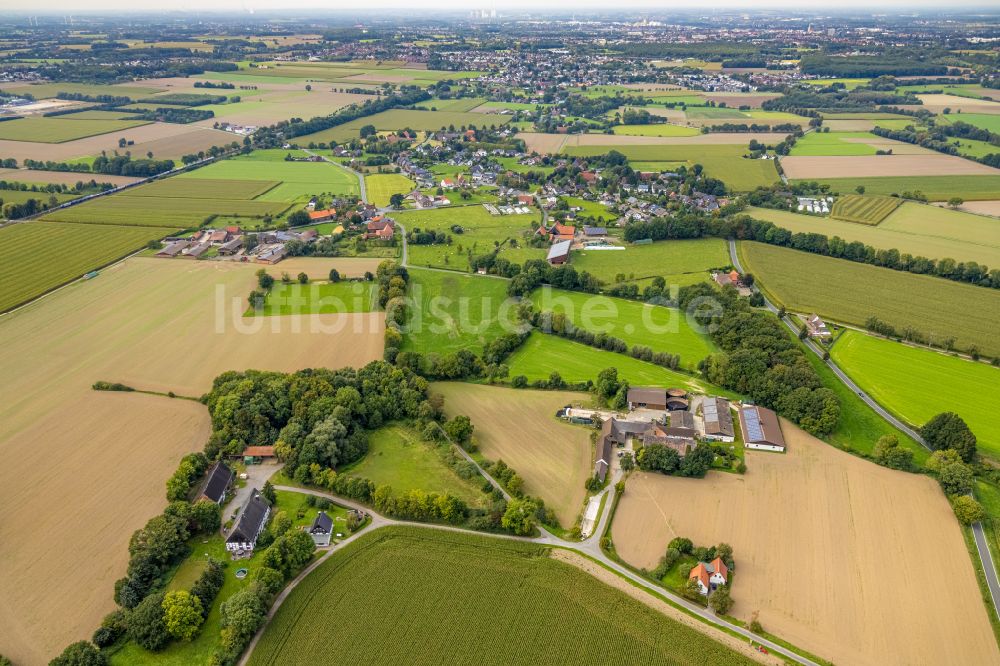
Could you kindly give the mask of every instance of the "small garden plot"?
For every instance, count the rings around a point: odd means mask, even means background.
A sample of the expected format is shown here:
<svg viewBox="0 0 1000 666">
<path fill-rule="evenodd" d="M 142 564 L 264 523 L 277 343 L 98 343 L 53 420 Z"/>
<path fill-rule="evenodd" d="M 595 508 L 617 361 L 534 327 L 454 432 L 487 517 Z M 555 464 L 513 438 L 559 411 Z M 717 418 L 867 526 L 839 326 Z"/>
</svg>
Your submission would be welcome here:
<svg viewBox="0 0 1000 666">
<path fill-rule="evenodd" d="M 255 180 L 171 178 L 158 181 L 122 192 L 120 196 L 199 199 L 252 199 L 280 185 L 278 181 Z"/>
<path fill-rule="evenodd" d="M 371 312 L 377 309 L 376 283 L 360 281 L 343 281 L 335 283 L 325 283 L 317 282 L 302 284 L 297 282 L 285 283 L 278 281 L 272 287 L 266 298 L 264 306 L 261 310 L 248 309 L 246 316 L 363 313 Z M 292 280 L 297 276 L 291 275 Z"/>
<path fill-rule="evenodd" d="M 831 211 L 831 217 L 847 221 L 870 225 L 877 225 L 900 206 L 902 200 L 898 198 L 885 196 L 873 196 L 845 195 L 836 200 Z"/>
<path fill-rule="evenodd" d="M 392 195 L 397 194 L 407 195 L 417 187 L 414 182 L 405 176 L 398 174 L 375 174 L 365 176 L 366 189 L 369 202 L 380 208 L 388 206 Z"/>
<path fill-rule="evenodd" d="M 337 473 L 369 479 L 377 486 L 389 485 L 395 495 L 415 490 L 441 494 L 447 493 L 462 500 L 471 506 L 479 506 L 484 498 L 481 488 L 483 480 L 472 464 L 458 458 L 450 445 L 425 442 L 415 430 L 403 425 L 393 425 L 378 429 L 369 434 L 369 450 L 359 461 L 341 469 Z"/>
<path fill-rule="evenodd" d="M 82 120 L 70 121 L 60 117 L 45 117 L 35 116 L 0 122 L 0 140 L 8 140 L 44 143 L 61 143 L 92 136 L 100 135 L 149 124 L 147 120 Z"/>
</svg>

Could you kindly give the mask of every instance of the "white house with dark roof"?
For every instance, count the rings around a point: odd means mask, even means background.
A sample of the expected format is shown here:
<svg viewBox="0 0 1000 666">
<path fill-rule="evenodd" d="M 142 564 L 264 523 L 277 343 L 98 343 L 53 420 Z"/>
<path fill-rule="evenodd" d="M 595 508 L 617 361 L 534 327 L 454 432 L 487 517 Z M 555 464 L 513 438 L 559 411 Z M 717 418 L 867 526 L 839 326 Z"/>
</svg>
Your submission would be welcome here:
<svg viewBox="0 0 1000 666">
<path fill-rule="evenodd" d="M 234 479 L 234 474 L 232 470 L 221 461 L 217 461 L 208 471 L 195 500 L 207 500 L 215 503 L 221 505 L 225 498 L 227 490 Z"/>
<path fill-rule="evenodd" d="M 319 511 L 308 531 L 314 542 L 317 547 L 324 547 L 330 545 L 333 529 L 333 522 L 330 516 L 323 511 Z"/>
<path fill-rule="evenodd" d="M 226 538 L 226 548 L 228 552 L 239 553 L 252 552 L 260 535 L 267 523 L 271 510 L 269 503 L 255 487 L 250 496 L 241 509 L 235 523 Z"/>
</svg>

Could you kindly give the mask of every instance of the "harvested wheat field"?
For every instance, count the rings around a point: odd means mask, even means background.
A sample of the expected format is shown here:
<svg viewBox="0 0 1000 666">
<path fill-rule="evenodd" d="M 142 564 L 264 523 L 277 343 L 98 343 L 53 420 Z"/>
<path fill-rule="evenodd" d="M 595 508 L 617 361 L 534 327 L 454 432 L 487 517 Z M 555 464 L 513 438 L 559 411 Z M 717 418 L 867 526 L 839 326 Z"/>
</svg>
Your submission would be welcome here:
<svg viewBox="0 0 1000 666">
<path fill-rule="evenodd" d="M 776 99 L 782 95 L 771 93 L 704 93 L 705 100 L 717 102 L 715 104 L 724 103 L 730 107 L 737 108 L 741 106 L 749 106 L 752 108 L 760 108 L 765 101 Z"/>
<path fill-rule="evenodd" d="M 945 108 L 950 108 L 952 112 L 1000 114 L 1000 103 L 983 99 L 970 98 L 947 94 L 921 94 L 916 97 L 921 100 L 923 106 L 909 106 L 904 108 L 926 109 L 934 113 L 942 113 Z"/>
<path fill-rule="evenodd" d="M 562 148 L 568 135 L 531 132 L 520 132 L 517 137 L 525 141 L 527 153 L 535 152 L 542 154 L 550 154 L 558 153 Z"/>
<path fill-rule="evenodd" d="M 684 136 L 670 137 L 594 134 L 576 134 L 567 136 L 563 148 L 579 146 L 659 145 L 740 145 L 747 146 L 752 139 L 762 143 L 774 144 L 783 140 L 787 135 L 778 133 L 720 133 L 699 134 L 692 136 Z"/>
<path fill-rule="evenodd" d="M 568 404 L 584 404 L 589 402 L 589 396 L 583 393 L 525 390 L 491 386 L 453 383 L 436 383 L 432 389 L 445 397 L 445 412 L 450 416 L 461 414 L 469 416 L 475 428 L 474 439 L 483 455 L 492 461 L 503 459 L 524 479 L 524 492 L 540 497 L 554 510 L 563 527 L 571 528 L 581 511 L 587 494 L 584 485 L 591 473 L 593 460 L 589 429 L 583 426 L 570 425 L 556 418 L 555 413 Z"/>
<path fill-rule="evenodd" d="M 781 158 L 781 165 L 788 179 L 807 179 L 848 178 L 888 176 L 998 175 L 1000 170 L 959 157 L 941 154 L 928 154 L 926 155 L 879 155 L 857 156 L 794 156 Z"/>
<path fill-rule="evenodd" d="M 983 201 L 968 201 L 962 204 L 960 209 L 967 212 L 983 215 L 996 217 L 1000 217 L 1000 200 L 985 200 Z M 944 202 L 936 205 L 945 206 Z"/>
<path fill-rule="evenodd" d="M 88 181 L 92 179 L 104 183 L 110 183 L 116 186 L 130 184 L 143 179 L 136 177 L 103 174 L 68 172 L 62 172 L 26 169 L 0 169 L 0 180 L 29 183 L 49 183 L 73 185 L 80 181 Z"/>
<path fill-rule="evenodd" d="M 125 574 L 130 534 L 165 507 L 164 484 L 182 455 L 202 448 L 210 432 L 208 411 L 199 403 L 138 394 L 92 392 L 70 374 L 71 390 L 56 386 L 54 392 L 29 398 L 49 405 L 32 419 L 21 418 L 16 410 L 5 410 L 5 431 L 0 440 L 5 462 L 0 468 L 0 639 L 0 652 L 20 665 L 45 664 L 71 641 L 88 638 L 106 613 L 113 609 L 113 581 Z M 5 387 L 1 389 L 7 403 L 23 403 Z M 13 367 L 5 356 L 4 368 Z"/>
<path fill-rule="evenodd" d="M 653 568 L 672 537 L 682 535 L 703 546 L 725 541 L 733 546 L 736 565 L 733 587 L 733 615 L 746 620 L 757 610 L 764 629 L 830 661 L 843 664 L 1000 664 L 1000 656 L 960 528 L 949 505 L 936 483 L 928 477 L 889 470 L 830 447 L 784 420 L 781 427 L 789 446 L 787 455 L 747 451 L 748 472 L 743 476 L 710 472 L 706 479 L 687 479 L 642 473 L 631 476 L 616 513 L 612 533 L 617 552 L 632 565 Z"/>
<path fill-rule="evenodd" d="M 278 277 L 283 273 L 287 273 L 294 278 L 301 272 L 305 272 L 312 279 L 327 280 L 331 269 L 336 268 L 343 278 L 361 277 L 367 272 L 375 273 L 378 267 L 386 259 L 374 258 L 354 258 L 350 257 L 340 258 L 294 257 L 283 261 L 274 267 L 263 266 L 271 275 Z M 258 264 L 257 269 L 262 268 Z"/>
<path fill-rule="evenodd" d="M 246 296 L 255 281 L 256 265 L 225 262 L 190 262 L 134 257 L 86 282 L 77 283 L 0 319 L 0 367 L 4 367 L 4 382 L 0 386 L 0 445 L 5 461 L 0 468 L 0 627 L 0 651 L 22 664 L 44 663 L 71 641 L 87 638 L 113 604 L 112 583 L 124 573 L 128 537 L 165 503 L 164 484 L 183 453 L 202 448 L 208 433 L 207 415 L 200 403 L 136 394 L 95 393 L 89 387 L 96 380 L 118 381 L 137 387 L 198 397 L 209 389 L 215 376 L 226 370 L 254 368 L 289 371 L 307 367 L 360 365 L 382 357 L 384 313 L 243 318 Z M 52 539 L 69 528 L 72 543 Z"/>
</svg>

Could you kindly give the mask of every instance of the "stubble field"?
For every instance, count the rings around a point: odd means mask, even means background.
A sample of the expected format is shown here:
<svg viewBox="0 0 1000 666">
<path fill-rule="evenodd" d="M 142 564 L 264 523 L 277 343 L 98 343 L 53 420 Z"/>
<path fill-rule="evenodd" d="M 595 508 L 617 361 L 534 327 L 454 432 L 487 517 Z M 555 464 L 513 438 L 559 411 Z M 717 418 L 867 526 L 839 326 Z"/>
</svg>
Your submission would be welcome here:
<svg viewBox="0 0 1000 666">
<path fill-rule="evenodd" d="M 736 565 L 732 594 L 735 604 L 731 613 L 744 621 L 757 611 L 764 629 L 834 663 L 856 664 L 917 663 L 927 664 L 996 663 L 1000 656 L 958 523 L 937 484 L 930 478 L 892 471 L 837 450 L 783 421 L 782 428 L 790 447 L 785 455 L 747 452 L 748 472 L 742 476 L 711 472 L 706 479 L 688 479 L 641 473 L 629 479 L 611 530 L 617 553 L 632 565 L 652 568 L 674 536 L 684 536 L 703 546 L 725 541 L 733 546 Z"/>
<path fill-rule="evenodd" d="M 919 155 L 871 155 L 849 156 L 796 156 L 781 158 L 781 164 L 788 179 L 817 179 L 879 177 L 887 176 L 902 177 L 964 175 L 1000 175 L 997 169 L 956 156 L 940 154 L 923 154 Z"/>
<path fill-rule="evenodd" d="M 88 638 L 102 616 L 113 608 L 112 585 L 123 573 L 129 535 L 165 504 L 164 483 L 183 453 L 202 448 L 208 433 L 208 417 L 201 405 L 187 400 L 93 392 L 89 386 L 97 380 L 118 381 L 140 388 L 198 397 L 210 388 L 212 379 L 225 370 L 253 368 L 286 371 L 309 367 L 359 366 L 382 356 L 383 313 L 255 318 L 246 323 L 241 315 L 255 278 L 253 265 L 210 262 L 176 262 L 149 258 L 130 260 L 85 283 L 79 283 L 0 320 L 0 364 L 6 372 L 0 391 L 0 448 L 9 458 L 0 469 L 0 620 L 0 651 L 21 663 L 43 663 L 69 642 Z M 72 532 L 71 543 L 53 542 L 53 534 Z"/>
<path fill-rule="evenodd" d="M 556 411 L 569 404 L 588 404 L 591 398 L 587 394 L 561 391 L 534 391 L 491 386 L 450 383 L 437 383 L 431 388 L 445 397 L 445 411 L 450 416 L 460 414 L 469 416 L 475 428 L 474 440 L 483 454 L 492 461 L 503 459 L 524 479 L 524 492 L 540 497 L 554 510 L 563 527 L 570 528 L 582 509 L 586 493 L 584 485 L 592 470 L 592 448 L 588 428 L 568 424 L 555 418 Z"/>
</svg>

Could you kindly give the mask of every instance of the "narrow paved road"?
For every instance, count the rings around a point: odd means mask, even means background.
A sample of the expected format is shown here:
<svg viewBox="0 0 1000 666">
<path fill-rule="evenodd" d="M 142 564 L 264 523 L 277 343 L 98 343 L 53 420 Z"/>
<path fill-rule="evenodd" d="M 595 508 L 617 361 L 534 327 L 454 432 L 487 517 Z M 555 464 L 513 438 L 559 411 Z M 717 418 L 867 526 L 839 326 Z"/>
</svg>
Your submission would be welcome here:
<svg viewBox="0 0 1000 666">
<path fill-rule="evenodd" d="M 823 362 L 833 371 L 840 381 L 857 395 L 882 418 L 929 450 L 928 446 L 918 432 L 895 417 L 864 391 L 830 358 Z M 978 553 L 990 593 L 994 609 L 1000 614 L 997 602 L 1000 597 L 1000 581 L 984 533 L 982 524 L 977 522 L 972 525 L 973 532 Z M 735 242 L 731 238 L 728 242 L 731 260 L 733 265 L 740 274 L 746 273 L 740 263 Z M 755 285 L 754 290 L 761 294 L 768 310 L 776 314 L 780 311 Z M 804 342 L 810 350 L 822 359 L 823 352 L 816 343 L 808 339 Z M 781 319 L 794 334 L 798 336 L 799 330 L 787 316 Z"/>
<path fill-rule="evenodd" d="M 599 541 L 609 518 L 614 483 L 620 476 L 620 471 L 603 492 L 609 495 L 594 534 L 583 542 L 566 541 L 543 530 L 541 536 L 530 538 L 480 532 L 446 525 L 405 521 L 385 517 L 375 512 L 371 508 L 329 493 L 289 486 L 275 486 L 276 490 L 303 493 L 326 498 L 342 506 L 363 511 L 371 517 L 371 523 L 363 530 L 330 547 L 328 551 L 301 572 L 276 598 L 263 623 L 248 646 L 239 662 L 239 666 L 246 666 L 261 636 L 280 607 L 295 588 L 313 571 L 332 555 L 362 535 L 383 527 L 394 525 L 403 525 L 503 539 L 515 540 L 571 550 L 597 561 L 603 566 L 628 579 L 646 590 L 667 598 L 670 602 L 699 617 L 710 625 L 736 633 L 750 641 L 766 646 L 770 652 L 778 654 L 794 662 L 808 666 L 820 666 L 817 663 L 717 616 L 710 610 L 702 607 L 664 589 L 628 570 L 606 556 L 600 548 Z"/>
</svg>

